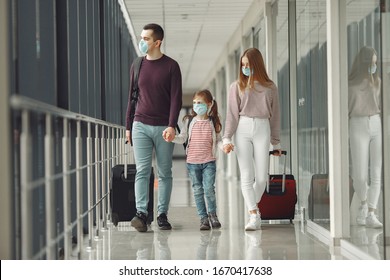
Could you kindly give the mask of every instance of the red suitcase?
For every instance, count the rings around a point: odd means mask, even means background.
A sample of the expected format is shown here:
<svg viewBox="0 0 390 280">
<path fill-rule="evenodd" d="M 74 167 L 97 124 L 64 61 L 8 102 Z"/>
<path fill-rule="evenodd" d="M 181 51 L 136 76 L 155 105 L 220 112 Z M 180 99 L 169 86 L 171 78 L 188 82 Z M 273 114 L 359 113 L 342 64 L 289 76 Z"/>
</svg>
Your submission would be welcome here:
<svg viewBox="0 0 390 280">
<path fill-rule="evenodd" d="M 296 182 L 294 176 L 290 174 L 286 174 L 286 160 L 287 151 L 282 151 L 284 158 L 284 169 L 283 174 L 270 174 L 268 183 L 265 191 L 258 205 L 262 220 L 277 220 L 288 219 L 291 223 L 294 218 L 295 214 L 295 207 L 297 200 L 296 186 Z M 269 155 L 273 154 L 272 150 Z"/>
</svg>

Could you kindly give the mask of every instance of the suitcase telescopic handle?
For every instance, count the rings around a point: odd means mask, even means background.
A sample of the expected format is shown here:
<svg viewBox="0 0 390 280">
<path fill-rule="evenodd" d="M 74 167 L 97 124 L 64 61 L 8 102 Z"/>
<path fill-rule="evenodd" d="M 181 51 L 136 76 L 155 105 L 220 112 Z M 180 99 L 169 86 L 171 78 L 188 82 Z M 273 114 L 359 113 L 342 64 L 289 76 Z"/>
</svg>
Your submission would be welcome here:
<svg viewBox="0 0 390 280">
<path fill-rule="evenodd" d="M 284 168 L 282 176 L 282 192 L 286 191 L 285 190 L 285 185 L 286 173 L 287 157 L 287 151 L 283 150 L 282 149 L 281 154 L 284 155 Z M 274 151 L 269 151 L 269 155 L 272 155 L 278 153 L 278 150 L 272 150 Z M 266 187 L 268 192 L 269 192 L 269 184 L 268 182 Z"/>
<path fill-rule="evenodd" d="M 127 178 L 127 172 L 128 164 L 134 162 L 135 162 L 134 157 L 134 153 L 133 155 L 131 148 L 132 150 L 132 145 L 129 145 L 127 140 L 125 140 L 124 143 L 125 158 L 124 163 L 124 170 L 125 178 Z"/>
<path fill-rule="evenodd" d="M 129 179 L 126 177 L 128 176 L 127 171 L 127 163 L 130 151 L 130 147 L 129 146 L 131 145 L 128 145 L 128 141 L 126 139 L 125 144 L 125 152 L 124 169 L 124 178 L 125 180 Z"/>
</svg>

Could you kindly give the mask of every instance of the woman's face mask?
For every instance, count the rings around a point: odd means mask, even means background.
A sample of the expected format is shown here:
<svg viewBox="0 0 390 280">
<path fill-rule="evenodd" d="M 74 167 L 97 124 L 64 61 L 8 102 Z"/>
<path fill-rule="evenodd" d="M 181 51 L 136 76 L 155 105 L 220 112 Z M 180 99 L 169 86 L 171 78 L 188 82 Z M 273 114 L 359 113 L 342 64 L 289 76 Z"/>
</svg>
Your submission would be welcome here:
<svg viewBox="0 0 390 280">
<path fill-rule="evenodd" d="M 243 66 L 242 68 L 242 72 L 245 76 L 249 77 L 251 75 L 251 71 L 249 67 L 247 67 Z"/>
<path fill-rule="evenodd" d="M 377 69 L 377 65 L 375 64 L 374 64 L 368 67 L 368 73 L 371 74 L 375 74 L 375 73 Z"/>
</svg>

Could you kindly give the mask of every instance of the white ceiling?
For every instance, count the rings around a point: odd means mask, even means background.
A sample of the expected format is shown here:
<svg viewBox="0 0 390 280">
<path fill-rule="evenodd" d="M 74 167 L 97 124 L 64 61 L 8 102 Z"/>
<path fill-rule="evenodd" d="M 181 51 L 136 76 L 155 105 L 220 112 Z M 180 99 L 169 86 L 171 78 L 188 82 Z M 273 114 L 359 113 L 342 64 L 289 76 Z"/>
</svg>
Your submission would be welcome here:
<svg viewBox="0 0 390 280">
<path fill-rule="evenodd" d="M 130 18 L 127 24 L 131 26 L 130 31 L 134 39 L 138 42 L 144 25 L 148 23 L 158 23 L 164 28 L 165 34 L 162 47 L 163 52 L 177 61 L 181 68 L 184 94 L 192 94 L 207 82 L 212 69 L 227 46 L 228 41 L 239 28 L 246 14 L 255 2 L 271 1 L 268 0 L 147 0 L 119 0 L 125 7 Z M 326 32 L 325 24 L 326 16 L 326 1 L 322 0 L 314 1 L 297 1 L 297 22 L 303 20 L 308 22 L 303 26 L 311 26 L 310 21 L 318 20 L 318 24 L 322 26 L 321 32 Z M 378 0 L 347 0 L 348 23 L 361 19 L 364 12 L 369 13 L 378 5 Z M 286 18 L 281 24 L 285 25 L 287 18 L 287 9 L 283 9 L 284 5 L 279 8 L 279 17 Z M 284 54 L 277 54 L 282 58 L 288 54 L 285 48 Z M 312 10 L 311 17 L 308 17 L 307 9 Z M 278 41 L 287 39 L 278 37 Z M 315 37 L 315 44 L 319 41 Z M 287 42 L 280 44 L 287 46 Z M 278 26 L 278 34 L 281 31 Z M 320 38 L 326 38 L 325 34 Z M 302 35 L 307 36 L 310 32 Z"/>
<path fill-rule="evenodd" d="M 163 27 L 165 34 L 162 47 L 163 52 L 177 61 L 181 68 L 184 94 L 191 94 L 201 87 L 232 35 L 237 29 L 248 10 L 254 0 L 198 0 L 194 1 L 184 0 L 124 0 L 135 35 L 138 41 L 144 25 L 148 23 L 157 23 Z"/>
</svg>

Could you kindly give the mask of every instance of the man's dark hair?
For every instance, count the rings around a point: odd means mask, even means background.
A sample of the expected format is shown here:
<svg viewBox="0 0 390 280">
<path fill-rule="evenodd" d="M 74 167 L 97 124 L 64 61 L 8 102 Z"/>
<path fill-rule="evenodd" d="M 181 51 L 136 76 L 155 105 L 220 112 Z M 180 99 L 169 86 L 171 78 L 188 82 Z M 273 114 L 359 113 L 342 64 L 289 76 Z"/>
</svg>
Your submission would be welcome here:
<svg viewBox="0 0 390 280">
<path fill-rule="evenodd" d="M 161 40 L 162 41 L 164 37 L 164 32 L 163 28 L 159 25 L 154 23 L 151 23 L 146 25 L 142 28 L 145 30 L 153 30 L 153 32 L 152 36 L 154 40 L 154 41 L 159 40 Z"/>
</svg>

